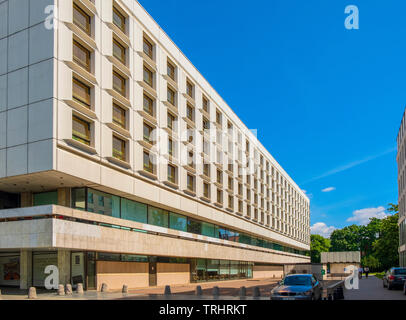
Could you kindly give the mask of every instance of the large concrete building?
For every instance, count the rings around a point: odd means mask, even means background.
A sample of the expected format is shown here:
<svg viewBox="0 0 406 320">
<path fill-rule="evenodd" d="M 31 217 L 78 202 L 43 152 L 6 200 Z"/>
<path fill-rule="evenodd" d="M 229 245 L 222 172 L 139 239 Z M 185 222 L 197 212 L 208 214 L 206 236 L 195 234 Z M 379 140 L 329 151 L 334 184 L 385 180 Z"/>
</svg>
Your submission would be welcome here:
<svg viewBox="0 0 406 320">
<path fill-rule="evenodd" d="M 131 288 L 205 281 L 247 278 L 280 277 L 284 264 L 309 263 L 310 223 L 308 198 L 150 16 L 135 0 L 0 0 L 0 285 L 29 286 L 44 286 L 45 266 L 57 265 L 61 284 L 82 282 L 89 289 L 99 289 L 104 282 L 112 289 L 119 289 L 125 283 Z"/>
<path fill-rule="evenodd" d="M 399 246 L 400 266 L 406 267 L 406 186 L 406 157 L 406 112 L 405 112 L 402 119 L 399 131 L 397 138 L 397 145 L 398 181 L 398 194 L 399 216 Z"/>
</svg>

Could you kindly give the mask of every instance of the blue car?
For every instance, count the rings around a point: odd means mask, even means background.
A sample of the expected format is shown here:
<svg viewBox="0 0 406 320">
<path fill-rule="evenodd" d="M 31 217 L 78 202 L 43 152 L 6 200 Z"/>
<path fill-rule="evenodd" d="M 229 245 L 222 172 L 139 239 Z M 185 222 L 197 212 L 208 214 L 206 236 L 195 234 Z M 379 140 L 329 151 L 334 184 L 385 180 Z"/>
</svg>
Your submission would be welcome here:
<svg viewBox="0 0 406 320">
<path fill-rule="evenodd" d="M 271 300 L 321 300 L 322 288 L 320 282 L 311 274 L 292 274 L 286 276 L 271 292 Z"/>
<path fill-rule="evenodd" d="M 405 282 L 406 276 L 406 268 L 398 267 L 394 267 L 389 270 L 385 275 L 383 279 L 383 287 L 388 289 L 391 290 L 396 287 L 403 288 Z"/>
</svg>

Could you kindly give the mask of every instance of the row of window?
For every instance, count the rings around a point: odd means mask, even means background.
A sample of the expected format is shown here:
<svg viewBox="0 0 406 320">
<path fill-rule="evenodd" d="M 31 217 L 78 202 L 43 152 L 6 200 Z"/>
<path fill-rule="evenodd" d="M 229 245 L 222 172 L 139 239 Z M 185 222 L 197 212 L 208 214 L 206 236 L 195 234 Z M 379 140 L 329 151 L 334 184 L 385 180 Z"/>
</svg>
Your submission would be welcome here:
<svg viewBox="0 0 406 320">
<path fill-rule="evenodd" d="M 138 222 L 202 235 L 251 245 L 266 248 L 293 253 L 305 255 L 306 252 L 287 247 L 256 237 L 255 237 L 216 225 L 194 219 L 172 212 L 109 194 L 88 188 L 72 189 L 72 207 L 81 210 Z"/>
<path fill-rule="evenodd" d="M 143 53 L 145 54 L 143 76 L 144 83 L 154 91 L 156 78 L 155 71 L 147 59 L 154 61 L 155 43 L 145 35 L 143 41 Z M 72 138 L 89 146 L 92 145 L 92 133 L 91 129 L 92 121 L 76 113 L 73 117 L 73 129 Z M 92 110 L 92 86 L 78 76 L 73 77 L 73 100 Z M 75 39 L 73 45 L 73 56 L 76 63 L 87 71 L 91 72 L 92 50 Z M 172 83 L 177 83 L 177 66 L 168 58 L 167 63 L 167 77 L 169 78 L 167 92 L 167 101 L 172 107 L 177 108 L 177 91 Z M 189 122 L 187 129 L 191 131 L 195 122 L 195 110 L 194 106 L 195 92 L 195 86 L 191 80 L 186 78 L 186 89 L 187 100 L 186 109 L 186 118 Z M 112 156 L 122 161 L 128 162 L 128 140 L 118 133 L 113 133 Z M 74 8 L 74 23 L 88 35 L 92 36 L 91 17 L 75 3 Z M 113 99 L 112 111 L 113 115 L 113 123 L 124 130 L 128 130 L 127 111 L 118 100 Z M 126 67 L 128 60 L 126 54 L 128 49 L 118 36 L 113 32 L 113 56 Z M 113 89 L 122 97 L 127 98 L 127 78 L 114 67 L 113 76 Z M 143 106 L 144 112 L 152 117 L 156 118 L 156 103 L 154 95 L 150 94 L 149 89 L 144 89 Z M 127 33 L 127 18 L 121 9 L 114 5 L 113 12 L 113 24 L 126 35 Z M 151 159 L 155 156 L 147 148 L 143 154 L 143 170 L 156 176 L 156 167 Z M 210 100 L 203 94 L 202 103 L 203 121 L 203 129 L 210 129 L 209 115 L 210 111 Z M 147 119 L 144 123 L 144 141 L 150 145 L 154 143 L 151 134 L 155 128 Z M 168 182 L 178 185 L 177 166 L 171 163 L 168 166 Z M 168 108 L 167 121 L 168 130 L 176 131 L 177 115 Z M 187 191 L 196 193 L 196 179 L 193 172 L 187 174 Z M 176 146 L 174 140 L 171 136 L 168 141 L 168 154 L 174 158 Z M 210 192 L 211 188 L 207 182 L 203 182 L 203 197 L 207 199 L 211 198 Z M 221 129 L 223 122 L 223 114 L 216 109 L 216 125 Z M 223 204 L 223 191 L 217 187 L 216 196 L 216 203 Z M 209 156 L 209 144 L 203 137 L 203 152 Z M 296 191 L 282 180 L 288 189 L 297 195 Z M 221 132 L 217 136 L 217 143 L 221 144 L 222 137 Z M 232 131 L 233 127 L 231 122 L 227 120 L 227 128 Z M 217 151 L 218 162 L 222 161 L 222 153 Z M 265 166 L 264 158 L 261 154 L 260 165 Z M 241 200 L 238 205 L 238 211 L 243 212 Z M 188 157 L 192 159 L 196 156 L 191 150 Z M 246 150 L 250 150 L 250 143 L 246 139 Z M 238 138 L 239 144 L 243 143 L 240 132 Z M 265 170 L 261 170 L 261 179 L 263 179 Z M 193 136 L 189 136 L 189 142 L 193 142 Z M 233 149 L 233 144 L 229 142 L 229 149 Z M 269 170 L 269 162 L 266 161 L 267 172 Z M 229 197 L 229 204 L 235 203 Z M 285 196 L 294 199 L 290 194 Z M 190 168 L 195 169 L 193 163 Z M 255 156 L 257 159 L 257 153 L 255 149 Z M 256 205 L 258 201 L 254 199 Z M 269 175 L 267 179 L 269 184 Z"/>
</svg>

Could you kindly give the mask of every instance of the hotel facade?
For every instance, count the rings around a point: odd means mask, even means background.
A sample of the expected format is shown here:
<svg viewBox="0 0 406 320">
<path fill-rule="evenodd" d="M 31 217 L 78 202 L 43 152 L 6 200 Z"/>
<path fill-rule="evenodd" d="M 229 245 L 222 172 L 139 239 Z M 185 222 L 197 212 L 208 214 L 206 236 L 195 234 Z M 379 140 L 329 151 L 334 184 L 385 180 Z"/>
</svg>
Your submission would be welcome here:
<svg viewBox="0 0 406 320">
<path fill-rule="evenodd" d="M 44 287 L 46 265 L 58 266 L 60 284 L 83 283 L 86 289 L 99 289 L 104 282 L 112 290 L 118 290 L 125 284 L 131 288 L 250 278 L 281 277 L 284 264 L 307 263 L 310 243 L 310 200 L 250 131 L 141 6 L 135 0 L 0 0 L 0 286 Z"/>
<path fill-rule="evenodd" d="M 398 178 L 398 195 L 399 217 L 399 249 L 400 267 L 406 267 L 406 189 L 405 185 L 406 181 L 406 112 L 405 112 L 402 119 L 399 131 L 397 138 L 397 150 Z"/>
</svg>

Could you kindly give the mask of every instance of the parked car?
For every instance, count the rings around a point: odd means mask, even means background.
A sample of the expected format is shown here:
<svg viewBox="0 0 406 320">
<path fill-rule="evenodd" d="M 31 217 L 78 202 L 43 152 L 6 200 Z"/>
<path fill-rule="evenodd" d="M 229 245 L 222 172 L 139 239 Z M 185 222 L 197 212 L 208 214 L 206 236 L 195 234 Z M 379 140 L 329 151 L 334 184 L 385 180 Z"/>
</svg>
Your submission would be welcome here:
<svg viewBox="0 0 406 320">
<path fill-rule="evenodd" d="M 402 267 L 394 267 L 387 271 L 384 277 L 383 278 L 383 287 L 388 289 L 391 290 L 396 287 L 403 287 L 405 283 L 406 277 L 406 268 Z"/>
<path fill-rule="evenodd" d="M 277 287 L 274 288 L 271 292 L 271 300 L 321 300 L 322 288 L 320 283 L 312 274 L 292 274 L 286 276 L 283 280 L 279 282 Z"/>
</svg>

